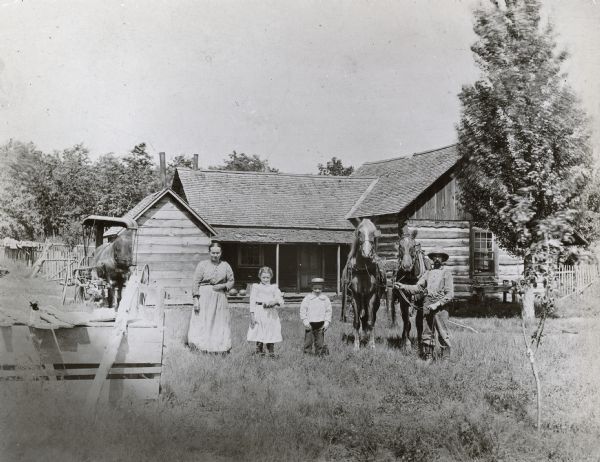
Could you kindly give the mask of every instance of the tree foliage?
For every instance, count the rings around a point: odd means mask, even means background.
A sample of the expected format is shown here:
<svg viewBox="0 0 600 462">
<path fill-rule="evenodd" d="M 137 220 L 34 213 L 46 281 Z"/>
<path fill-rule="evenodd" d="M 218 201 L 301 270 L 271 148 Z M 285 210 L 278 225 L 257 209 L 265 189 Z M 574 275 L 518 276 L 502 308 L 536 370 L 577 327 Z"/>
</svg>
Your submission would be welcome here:
<svg viewBox="0 0 600 462">
<path fill-rule="evenodd" d="M 266 172 L 278 172 L 278 169 L 270 167 L 267 159 L 262 159 L 256 155 L 249 156 L 244 153 L 238 153 L 234 150 L 225 160 L 223 165 L 219 166 L 209 166 L 210 169 L 224 170 L 241 171 Z"/>
<path fill-rule="evenodd" d="M 39 150 L 31 143 L 27 144 L 12 140 L 0 148 L 0 159 L 3 168 L 0 174 L 0 236 L 8 236 L 19 239 L 30 239 L 61 238 L 69 244 L 79 240 L 81 219 L 90 214 L 121 216 L 148 194 L 161 188 L 156 168 L 143 143 L 137 146 L 123 158 L 110 154 L 102 156 L 95 162 L 90 161 L 88 149 L 81 145 L 47 154 Z"/>
<path fill-rule="evenodd" d="M 561 69 L 567 54 L 557 50 L 552 25 L 540 25 L 540 4 L 538 0 L 512 0 L 502 7 L 495 1 L 489 7 L 476 10 L 474 28 L 479 40 L 471 47 L 482 76 L 473 85 L 464 86 L 459 96 L 462 105 L 462 112 L 458 130 L 458 149 L 464 164 L 459 178 L 462 185 L 461 201 L 476 223 L 493 231 L 502 246 L 517 255 L 526 257 L 538 254 L 551 243 L 557 246 L 573 232 L 581 205 L 581 195 L 589 179 L 591 156 L 586 118 Z"/>
<path fill-rule="evenodd" d="M 352 174 L 355 168 L 352 166 L 345 167 L 342 162 L 342 160 L 334 156 L 324 165 L 320 163 L 318 165 L 318 175 L 335 176 L 348 176 Z"/>
</svg>

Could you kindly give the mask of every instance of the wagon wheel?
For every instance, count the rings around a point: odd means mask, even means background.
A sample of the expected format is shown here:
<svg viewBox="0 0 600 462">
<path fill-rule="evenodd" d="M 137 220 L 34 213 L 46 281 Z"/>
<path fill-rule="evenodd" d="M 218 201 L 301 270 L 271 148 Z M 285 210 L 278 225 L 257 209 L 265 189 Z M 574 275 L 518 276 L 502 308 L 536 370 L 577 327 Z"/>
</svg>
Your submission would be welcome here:
<svg viewBox="0 0 600 462">
<path fill-rule="evenodd" d="M 145 306 L 148 290 L 150 283 L 150 271 L 148 265 L 144 265 L 142 269 L 140 280 L 140 286 L 138 302 L 138 306 Z"/>
</svg>

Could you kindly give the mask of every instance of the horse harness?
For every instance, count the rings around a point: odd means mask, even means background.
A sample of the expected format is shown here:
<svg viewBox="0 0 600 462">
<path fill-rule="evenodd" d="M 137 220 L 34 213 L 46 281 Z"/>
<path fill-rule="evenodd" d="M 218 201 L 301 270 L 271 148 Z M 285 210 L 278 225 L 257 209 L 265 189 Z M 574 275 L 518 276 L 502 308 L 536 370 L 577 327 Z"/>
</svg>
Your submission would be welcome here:
<svg viewBox="0 0 600 462">
<path fill-rule="evenodd" d="M 412 315 L 415 310 L 422 309 L 419 307 L 409 299 L 403 290 L 393 287 L 393 289 L 396 289 L 400 295 L 405 301 L 409 306 Z M 421 248 L 421 244 L 415 244 L 416 250 L 415 254 L 418 259 L 419 255 L 422 258 L 424 271 L 423 270 L 419 276 L 419 279 L 424 272 L 428 269 L 426 263 L 425 264 L 424 252 Z M 397 282 L 403 282 L 404 276 L 397 280 L 394 276 L 394 284 Z"/>
</svg>

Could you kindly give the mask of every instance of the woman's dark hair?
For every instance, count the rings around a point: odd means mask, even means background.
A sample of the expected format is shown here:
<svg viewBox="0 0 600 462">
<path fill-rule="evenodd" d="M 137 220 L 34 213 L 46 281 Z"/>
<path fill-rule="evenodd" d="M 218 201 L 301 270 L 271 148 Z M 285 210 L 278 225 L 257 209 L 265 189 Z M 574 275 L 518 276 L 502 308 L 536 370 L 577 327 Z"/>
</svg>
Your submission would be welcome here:
<svg viewBox="0 0 600 462">
<path fill-rule="evenodd" d="M 211 242 L 209 246 L 209 251 L 214 247 L 216 246 L 217 247 L 222 250 L 222 247 L 220 243 L 218 242 Z"/>
</svg>

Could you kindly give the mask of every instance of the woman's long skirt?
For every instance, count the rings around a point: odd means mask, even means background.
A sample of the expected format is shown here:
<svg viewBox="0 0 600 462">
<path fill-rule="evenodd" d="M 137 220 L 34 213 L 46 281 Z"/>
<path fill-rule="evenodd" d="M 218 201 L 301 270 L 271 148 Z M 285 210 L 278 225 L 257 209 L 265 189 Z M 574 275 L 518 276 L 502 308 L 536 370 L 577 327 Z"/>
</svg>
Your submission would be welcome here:
<svg viewBox="0 0 600 462">
<path fill-rule="evenodd" d="M 221 291 L 214 291 L 211 285 L 199 286 L 199 311 L 197 314 L 193 309 L 191 315 L 188 333 L 188 345 L 207 352 L 228 352 L 231 348 L 230 313 L 226 295 Z"/>
</svg>

